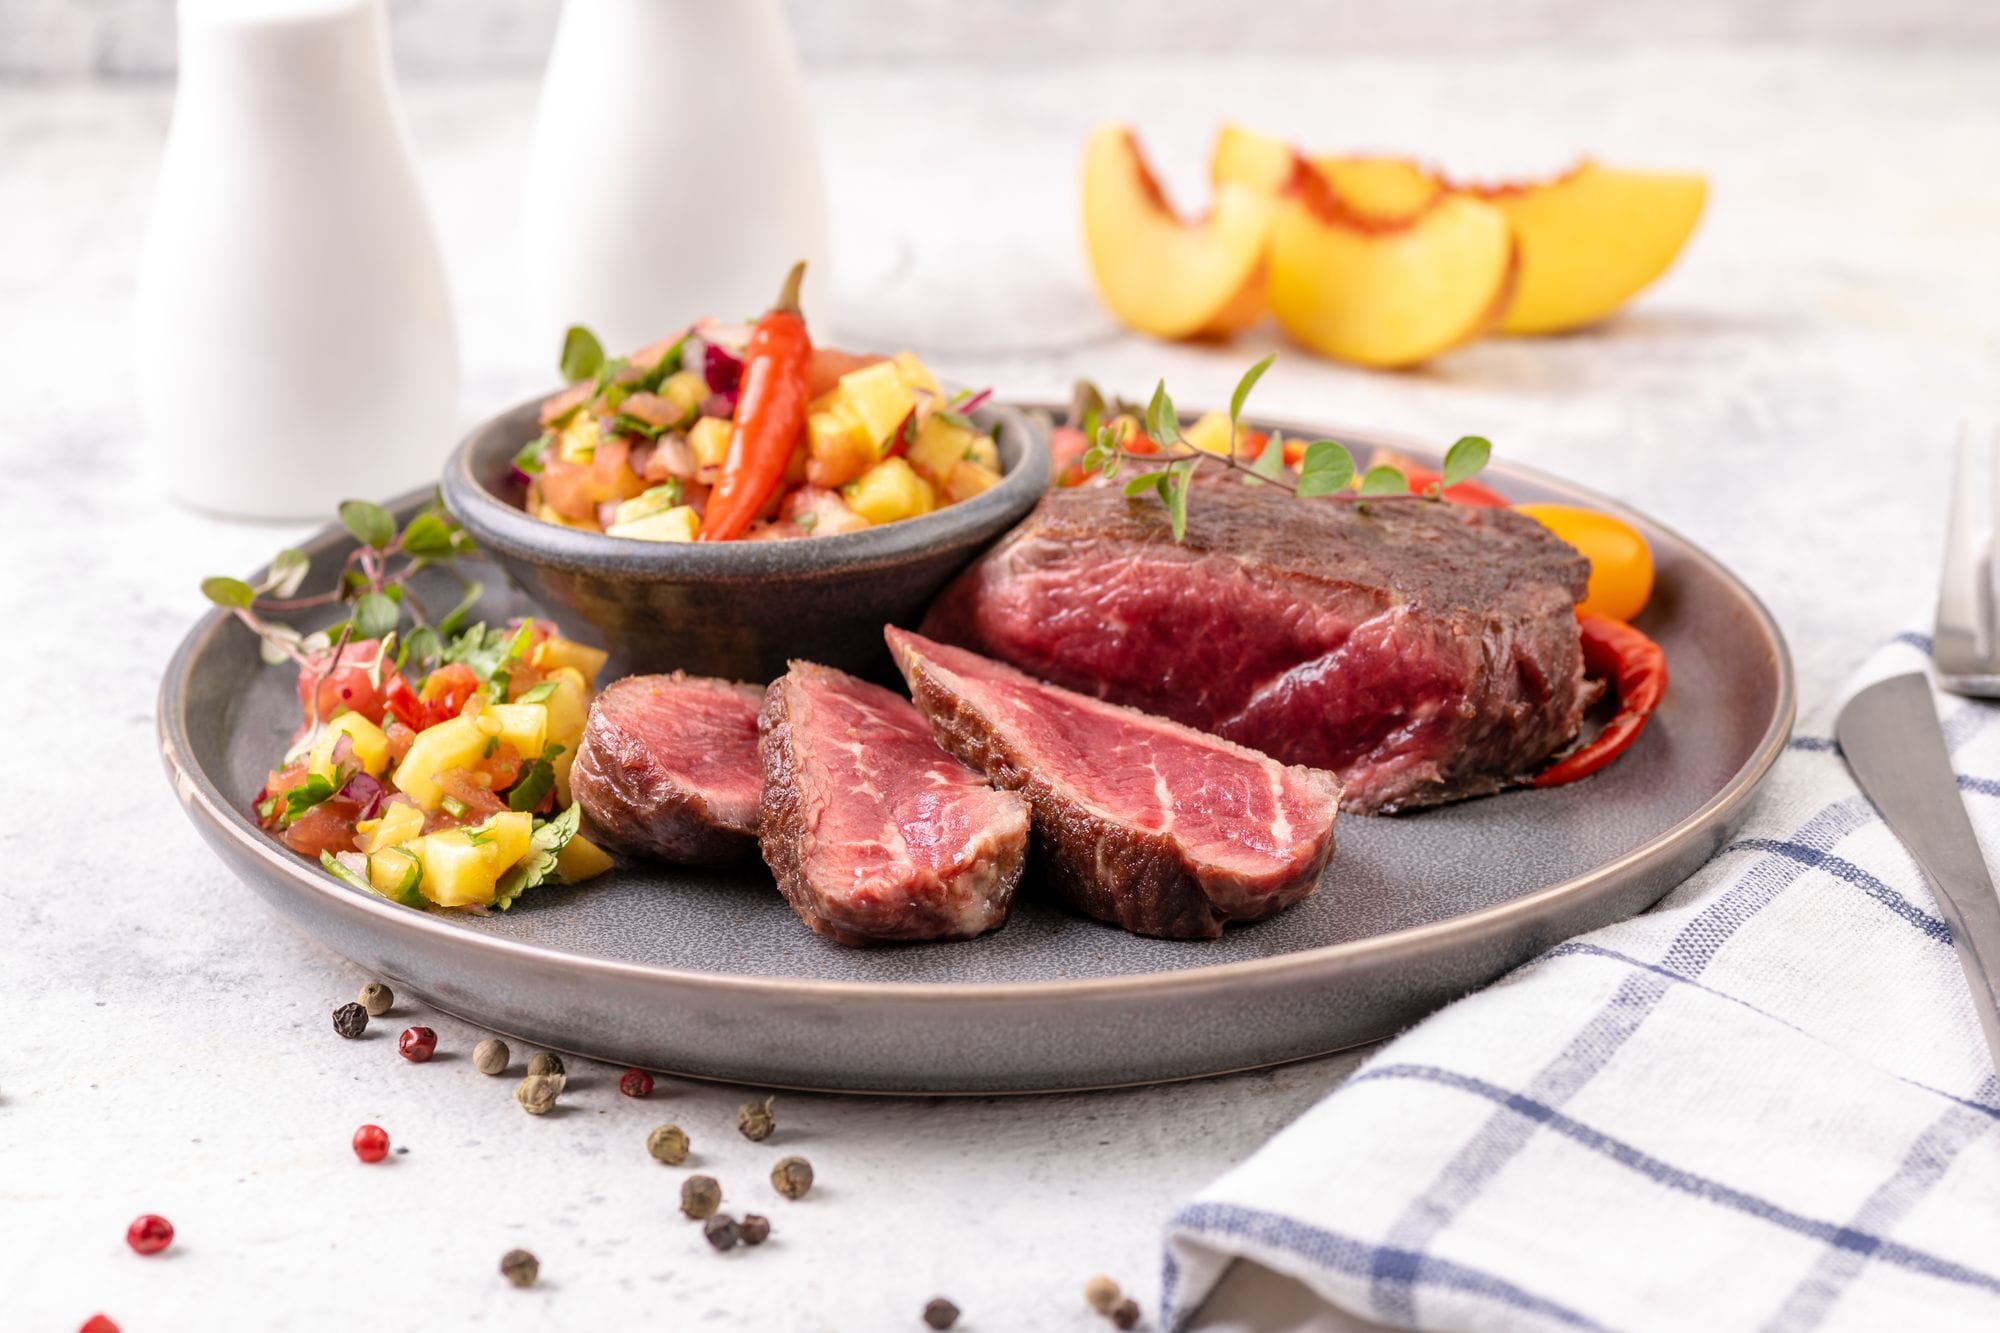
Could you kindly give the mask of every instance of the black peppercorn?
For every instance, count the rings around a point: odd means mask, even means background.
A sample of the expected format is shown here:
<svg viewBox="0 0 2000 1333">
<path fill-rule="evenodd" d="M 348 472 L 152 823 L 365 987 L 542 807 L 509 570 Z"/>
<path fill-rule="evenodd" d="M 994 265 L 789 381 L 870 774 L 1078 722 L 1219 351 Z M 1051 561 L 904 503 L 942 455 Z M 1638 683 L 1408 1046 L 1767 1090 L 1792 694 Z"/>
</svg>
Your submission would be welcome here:
<svg viewBox="0 0 2000 1333">
<path fill-rule="evenodd" d="M 1134 1299 L 1127 1297 L 1119 1302 L 1110 1312 L 1109 1316 L 1113 1324 L 1120 1330 L 1131 1330 L 1139 1323 L 1141 1313 L 1139 1305 Z"/>
<path fill-rule="evenodd" d="M 722 1198 L 722 1192 L 718 1182 L 711 1176 L 695 1175 L 688 1178 L 683 1184 L 681 1192 L 681 1209 L 686 1216 L 695 1219 L 707 1219 L 717 1212 Z"/>
<path fill-rule="evenodd" d="M 739 1225 L 741 1241 L 746 1246 L 759 1246 L 769 1237 L 771 1229 L 768 1219 L 761 1215 L 752 1213 L 744 1215 Z"/>
<path fill-rule="evenodd" d="M 813 1169 L 806 1159 L 796 1156 L 789 1156 L 780 1160 L 772 1169 L 770 1179 L 775 1190 L 786 1198 L 795 1200 L 804 1197 L 812 1187 L 814 1176 Z"/>
<path fill-rule="evenodd" d="M 942 1297 L 937 1297 L 928 1302 L 924 1307 L 922 1316 L 926 1325 L 935 1330 L 949 1330 L 956 1322 L 960 1313 L 959 1308 L 951 1301 Z"/>
<path fill-rule="evenodd" d="M 566 1073 L 561 1057 L 550 1052 L 542 1052 L 532 1056 L 527 1068 L 527 1074 L 566 1077 Z"/>
<path fill-rule="evenodd" d="M 348 1003 L 332 1011 L 332 1021 L 334 1029 L 342 1038 L 353 1039 L 361 1037 L 366 1029 L 369 1017 L 367 1010 L 360 1003 Z"/>
<path fill-rule="evenodd" d="M 775 1129 L 776 1122 L 771 1098 L 760 1102 L 745 1103 L 739 1107 L 736 1118 L 737 1127 L 743 1136 L 753 1141 L 762 1141 L 768 1138 Z"/>
<path fill-rule="evenodd" d="M 533 1285 L 538 1278 L 539 1266 L 537 1258 L 531 1253 L 522 1249 L 514 1249 L 503 1255 L 499 1265 L 499 1271 L 512 1285 L 525 1288 Z"/>
<path fill-rule="evenodd" d="M 710 1245 L 719 1251 L 726 1251 L 735 1247 L 741 1241 L 741 1229 L 736 1220 L 727 1214 L 718 1213 L 706 1219 L 704 1226 L 704 1236 Z"/>
</svg>

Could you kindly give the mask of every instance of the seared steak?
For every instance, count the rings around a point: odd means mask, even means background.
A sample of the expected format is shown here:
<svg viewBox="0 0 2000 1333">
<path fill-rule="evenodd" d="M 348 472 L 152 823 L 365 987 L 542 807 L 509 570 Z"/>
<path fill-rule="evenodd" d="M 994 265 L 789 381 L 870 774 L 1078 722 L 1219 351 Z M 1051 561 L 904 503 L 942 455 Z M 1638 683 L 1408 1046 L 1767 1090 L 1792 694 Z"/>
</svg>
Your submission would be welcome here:
<svg viewBox="0 0 2000 1333">
<path fill-rule="evenodd" d="M 1003 924 L 1022 871 L 1028 844 L 1028 810 L 1020 796 L 991 788 L 985 779 L 937 747 L 923 718 L 902 697 L 824 666 L 797 662 L 767 692 L 760 717 L 763 788 L 760 835 L 763 854 L 788 902 L 808 927 L 850 947 L 880 941 L 970 938 Z"/>
<path fill-rule="evenodd" d="M 1331 853 L 1341 784 L 1328 772 L 1284 765 L 1240 746 L 1169 721 L 1051 686 L 991 660 L 892 627 L 886 631 L 892 653 L 940 744 L 1006 788 L 1023 792 L 1032 806 L 1037 864 L 1046 881 L 1075 908 L 1139 934 L 1176 938 L 1213 938 L 1230 922 L 1259 920 L 1311 894 Z"/>
<path fill-rule="evenodd" d="M 597 832 L 619 850 L 685 864 L 725 864 L 754 857 L 762 778 L 757 753 L 757 714 L 764 692 L 757 687 L 679 673 L 632 677 L 613 682 L 593 704 L 571 774 L 572 791 Z"/>
<path fill-rule="evenodd" d="M 927 634 L 1003 659 L 1038 677 L 1196 726 L 1286 761 L 1335 771 L 1345 785 L 1345 809 L 1365 813 L 1401 810 L 1495 792 L 1531 774 L 1573 739 L 1596 689 L 1586 682 L 1573 606 L 1585 591 L 1589 565 L 1578 553 L 1524 514 L 1407 497 L 1300 501 L 1277 490 L 1218 477 L 1196 481 L 1184 544 L 1173 542 L 1162 505 L 1099 486 L 1051 491 L 1033 514 L 946 589 L 923 624 Z"/>
</svg>

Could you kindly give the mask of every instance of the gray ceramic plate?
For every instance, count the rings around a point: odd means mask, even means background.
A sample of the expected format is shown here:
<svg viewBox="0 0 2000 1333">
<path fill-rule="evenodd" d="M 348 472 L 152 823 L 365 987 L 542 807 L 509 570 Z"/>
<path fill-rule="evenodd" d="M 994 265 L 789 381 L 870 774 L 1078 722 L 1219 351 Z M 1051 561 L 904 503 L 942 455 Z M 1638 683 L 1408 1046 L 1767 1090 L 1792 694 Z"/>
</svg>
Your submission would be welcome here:
<svg viewBox="0 0 2000 1333">
<path fill-rule="evenodd" d="M 590 885 L 532 893 L 514 912 L 480 917 L 417 912 L 347 888 L 261 834 L 244 811 L 297 717 L 290 670 L 261 667 L 250 633 L 217 612 L 195 626 L 167 669 L 159 707 L 162 750 L 174 788 L 200 832 L 252 889 L 330 947 L 450 1013 L 537 1045 L 693 1076 L 788 1087 L 875 1092 L 987 1093 L 1096 1087 L 1194 1077 L 1308 1057 L 1382 1037 L 1567 937 L 1643 911 L 1726 842 L 1789 735 L 1795 706 L 1791 665 L 1777 626 L 1749 590 L 1698 548 L 1610 500 L 1529 470 L 1501 463 L 1488 478 L 1514 499 L 1561 499 L 1619 513 L 1642 528 L 1655 550 L 1659 589 L 1640 623 L 1665 646 L 1673 681 L 1665 704 L 1632 752 L 1600 775 L 1563 789 L 1518 792 L 1401 818 L 1341 818 L 1337 854 L 1317 895 L 1271 920 L 1205 943 L 1139 939 L 1038 901 L 1030 875 L 1011 923 L 976 942 L 848 951 L 811 934 L 790 914 L 767 876 L 629 865 Z M 1425 447 L 1366 432 L 1331 433 L 1431 460 Z M 344 553 L 348 539 L 333 529 L 311 544 L 315 555 Z M 488 615 L 527 610 L 496 595 Z M 1329 432 L 1286 428 L 1295 439 Z"/>
</svg>

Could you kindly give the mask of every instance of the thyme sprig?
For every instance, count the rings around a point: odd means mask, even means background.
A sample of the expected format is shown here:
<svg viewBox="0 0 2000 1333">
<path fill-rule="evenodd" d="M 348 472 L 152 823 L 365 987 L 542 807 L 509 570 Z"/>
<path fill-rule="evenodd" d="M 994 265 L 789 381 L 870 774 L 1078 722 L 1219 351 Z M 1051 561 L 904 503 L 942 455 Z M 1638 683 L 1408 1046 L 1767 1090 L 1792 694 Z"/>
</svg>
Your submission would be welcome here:
<svg viewBox="0 0 2000 1333">
<path fill-rule="evenodd" d="M 1355 488 L 1361 496 L 1408 494 L 1410 482 L 1402 470 L 1386 463 L 1372 466 L 1356 480 L 1357 468 L 1348 446 L 1331 439 L 1316 439 L 1304 445 L 1296 477 L 1288 475 L 1284 460 L 1285 442 L 1273 430 L 1254 459 L 1245 459 L 1240 448 L 1241 418 L 1248 396 L 1276 358 L 1272 353 L 1248 368 L 1231 394 L 1228 416 L 1229 446 L 1227 454 L 1195 448 L 1182 434 L 1179 416 L 1162 379 L 1144 409 L 1143 432 L 1154 448 L 1148 451 L 1133 450 L 1126 426 L 1120 420 L 1104 421 L 1108 408 L 1092 389 L 1080 423 L 1090 443 L 1080 462 L 1083 468 L 1113 482 L 1128 464 L 1139 470 L 1123 486 L 1128 498 L 1154 493 L 1166 507 L 1176 543 L 1185 539 L 1189 491 L 1196 469 L 1205 465 L 1236 473 L 1246 485 L 1275 485 L 1304 500 Z M 1424 491 L 1434 501 L 1442 498 L 1443 491 L 1475 476 L 1489 462 L 1491 445 L 1484 437 L 1466 436 L 1455 442 L 1442 461 L 1441 478 Z"/>
<path fill-rule="evenodd" d="M 312 566 L 305 551 L 292 547 L 278 553 L 258 586 L 226 575 L 203 579 L 200 589 L 212 603 L 230 612 L 259 638 L 263 660 L 273 664 L 289 660 L 308 670 L 337 657 L 348 641 L 384 640 L 384 656 L 407 618 L 412 628 L 402 634 L 394 664 L 399 667 L 411 656 L 434 660 L 441 654 L 444 638 L 458 634 L 484 590 L 481 584 L 456 570 L 455 561 L 477 553 L 472 540 L 435 500 L 418 511 L 399 531 L 390 511 L 366 500 L 347 500 L 338 507 L 339 522 L 358 542 L 342 563 L 330 590 L 303 596 L 297 594 Z M 435 566 L 450 568 L 460 579 L 463 595 L 456 607 L 434 622 L 410 585 L 420 571 Z M 348 617 L 310 635 L 265 617 L 329 606 L 348 606 Z"/>
</svg>

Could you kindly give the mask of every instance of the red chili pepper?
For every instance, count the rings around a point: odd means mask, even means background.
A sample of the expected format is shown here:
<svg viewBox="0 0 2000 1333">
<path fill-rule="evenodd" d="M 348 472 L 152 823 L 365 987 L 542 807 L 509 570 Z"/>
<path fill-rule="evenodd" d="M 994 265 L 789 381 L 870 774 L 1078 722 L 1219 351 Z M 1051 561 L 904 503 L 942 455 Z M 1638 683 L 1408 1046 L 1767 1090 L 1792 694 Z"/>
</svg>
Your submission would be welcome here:
<svg viewBox="0 0 2000 1333">
<path fill-rule="evenodd" d="M 1503 508 L 1510 507 L 1510 502 L 1487 486 L 1475 481 L 1464 481 L 1444 490 L 1442 496 L 1446 501 L 1469 506 Z M 1412 494 L 1427 494 L 1430 488 L 1442 481 L 1441 474 L 1418 468 L 1408 468 L 1404 471 Z"/>
<path fill-rule="evenodd" d="M 718 482 L 708 498 L 699 539 L 703 542 L 728 540 L 740 536 L 782 483 L 789 460 L 804 429 L 808 400 L 808 368 L 814 351 L 798 302 L 805 264 L 794 265 L 775 305 L 755 326 L 746 348 L 735 426 Z"/>
<path fill-rule="evenodd" d="M 384 686 L 383 697 L 388 712 L 413 731 L 424 730 L 425 708 L 405 677 L 399 673 L 391 673 Z"/>
<path fill-rule="evenodd" d="M 1637 738 L 1664 695 L 1668 680 L 1665 656 L 1656 642 L 1629 625 L 1596 614 L 1577 612 L 1586 670 L 1615 682 L 1619 708 L 1597 737 L 1543 770 L 1531 782 L 1536 788 L 1563 785 L 1597 772 L 1625 752 Z"/>
</svg>

